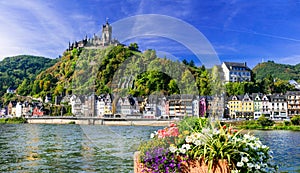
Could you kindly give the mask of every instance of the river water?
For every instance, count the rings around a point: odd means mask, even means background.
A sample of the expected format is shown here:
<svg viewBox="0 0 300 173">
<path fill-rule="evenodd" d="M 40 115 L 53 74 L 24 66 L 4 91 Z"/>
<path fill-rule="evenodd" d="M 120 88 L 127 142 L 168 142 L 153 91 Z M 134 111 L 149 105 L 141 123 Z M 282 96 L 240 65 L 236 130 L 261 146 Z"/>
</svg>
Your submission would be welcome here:
<svg viewBox="0 0 300 173">
<path fill-rule="evenodd" d="M 17 125 L 9 124 L 0 124 L 0 172 L 95 172 L 99 172 L 103 173 L 108 172 L 133 172 L 133 154 L 140 142 L 148 139 L 151 132 L 162 127 L 125 126 L 105 126 L 71 125 L 53 125 L 31 124 L 21 124 Z M 271 147 L 274 153 L 275 162 L 280 166 L 280 172 L 300 172 L 300 132 L 284 131 L 252 131 L 255 135 L 259 137 L 263 143 Z"/>
</svg>

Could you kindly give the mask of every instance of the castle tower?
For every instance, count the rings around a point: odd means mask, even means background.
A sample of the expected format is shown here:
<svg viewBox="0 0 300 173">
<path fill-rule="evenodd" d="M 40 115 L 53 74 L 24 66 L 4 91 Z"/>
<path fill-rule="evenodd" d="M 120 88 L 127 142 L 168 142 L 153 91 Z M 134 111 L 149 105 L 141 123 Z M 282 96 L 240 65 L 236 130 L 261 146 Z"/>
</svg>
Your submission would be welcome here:
<svg viewBox="0 0 300 173">
<path fill-rule="evenodd" d="M 112 28 L 109 24 L 107 19 L 106 21 L 106 23 L 107 24 L 103 25 L 102 30 L 102 45 L 104 46 L 110 44 L 112 37 Z"/>
</svg>

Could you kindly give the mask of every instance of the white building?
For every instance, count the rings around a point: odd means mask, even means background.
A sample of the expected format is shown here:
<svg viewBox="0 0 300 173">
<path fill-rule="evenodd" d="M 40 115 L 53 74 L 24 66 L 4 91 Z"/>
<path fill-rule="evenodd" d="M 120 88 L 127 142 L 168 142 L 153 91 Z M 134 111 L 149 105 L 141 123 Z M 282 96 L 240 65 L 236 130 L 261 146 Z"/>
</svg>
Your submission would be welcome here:
<svg viewBox="0 0 300 173">
<path fill-rule="evenodd" d="M 270 96 L 270 100 L 269 104 L 270 110 L 270 118 L 275 119 L 284 119 L 288 118 L 288 108 L 287 101 L 285 96 L 281 95 L 277 94 L 279 95 L 274 95 Z"/>
<path fill-rule="evenodd" d="M 101 117 L 105 115 L 112 116 L 112 99 L 110 95 L 111 94 L 102 94 L 104 95 L 100 95 L 96 101 L 96 116 L 100 116 Z"/>
<path fill-rule="evenodd" d="M 72 109 L 71 110 L 72 114 L 76 116 L 82 116 L 83 114 L 82 107 L 83 109 L 83 102 L 81 98 L 79 97 L 81 96 L 72 95 L 70 99 L 70 103 L 68 104 L 70 104 Z"/>
<path fill-rule="evenodd" d="M 16 106 L 16 117 L 21 117 L 22 115 L 22 103 L 18 102 Z"/>
<path fill-rule="evenodd" d="M 227 62 L 223 62 L 222 64 L 222 68 L 224 73 L 225 81 L 228 82 L 238 82 L 247 81 L 251 81 L 251 71 L 247 66 L 246 61 L 245 63 Z"/>
</svg>

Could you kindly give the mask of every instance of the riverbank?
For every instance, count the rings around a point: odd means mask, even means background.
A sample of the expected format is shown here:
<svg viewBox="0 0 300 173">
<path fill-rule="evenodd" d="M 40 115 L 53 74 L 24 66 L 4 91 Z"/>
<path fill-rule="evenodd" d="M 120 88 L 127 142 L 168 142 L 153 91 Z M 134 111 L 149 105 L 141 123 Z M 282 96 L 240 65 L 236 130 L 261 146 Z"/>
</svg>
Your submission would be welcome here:
<svg viewBox="0 0 300 173">
<path fill-rule="evenodd" d="M 235 128 L 239 129 L 256 130 L 285 130 L 300 131 L 300 126 L 298 125 L 293 125 L 289 123 L 287 124 L 286 125 L 285 121 L 280 121 L 275 123 L 274 125 L 270 126 L 263 126 L 258 124 L 257 122 L 253 121 L 237 121 L 235 122 L 222 122 L 222 124 L 226 124 L 230 125 Z"/>
<path fill-rule="evenodd" d="M 27 118 L 27 123 L 32 124 L 70 124 L 91 125 L 99 125 L 120 126 L 167 126 L 171 123 L 175 121 L 173 120 L 155 120 L 151 119 L 133 118 L 105 118 L 85 117 L 39 117 L 37 118 Z"/>
<path fill-rule="evenodd" d="M 28 121 L 24 118 L 19 117 L 16 117 L 12 118 L 0 118 L 0 124 L 20 124 L 25 123 Z"/>
</svg>

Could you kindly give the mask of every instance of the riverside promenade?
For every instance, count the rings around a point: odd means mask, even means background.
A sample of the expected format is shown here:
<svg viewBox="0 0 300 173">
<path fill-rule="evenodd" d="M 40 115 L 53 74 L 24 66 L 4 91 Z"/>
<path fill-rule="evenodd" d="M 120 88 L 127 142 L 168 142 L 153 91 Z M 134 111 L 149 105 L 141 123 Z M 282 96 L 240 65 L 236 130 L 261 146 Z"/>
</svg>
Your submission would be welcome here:
<svg viewBox="0 0 300 173">
<path fill-rule="evenodd" d="M 153 119 L 133 118 L 109 118 L 89 117 L 61 117 L 45 116 L 43 117 L 34 117 L 26 118 L 27 122 L 30 124 L 72 124 L 93 125 L 102 125 L 123 126 L 167 126 L 171 123 L 175 121 L 173 120 L 165 120 L 159 119 L 157 120 Z"/>
</svg>

